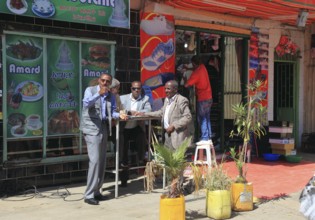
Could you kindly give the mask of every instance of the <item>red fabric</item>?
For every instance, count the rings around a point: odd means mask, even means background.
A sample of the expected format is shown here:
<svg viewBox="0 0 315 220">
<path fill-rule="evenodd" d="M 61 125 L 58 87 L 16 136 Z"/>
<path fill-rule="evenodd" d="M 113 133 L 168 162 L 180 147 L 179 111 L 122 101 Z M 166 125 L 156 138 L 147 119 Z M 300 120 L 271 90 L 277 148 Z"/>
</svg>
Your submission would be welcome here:
<svg viewBox="0 0 315 220">
<path fill-rule="evenodd" d="M 202 101 L 212 99 L 212 91 L 208 74 L 207 70 L 203 64 L 201 64 L 191 75 L 189 79 L 187 81 L 186 85 L 191 86 L 195 85 L 197 97 L 197 101 Z"/>
</svg>

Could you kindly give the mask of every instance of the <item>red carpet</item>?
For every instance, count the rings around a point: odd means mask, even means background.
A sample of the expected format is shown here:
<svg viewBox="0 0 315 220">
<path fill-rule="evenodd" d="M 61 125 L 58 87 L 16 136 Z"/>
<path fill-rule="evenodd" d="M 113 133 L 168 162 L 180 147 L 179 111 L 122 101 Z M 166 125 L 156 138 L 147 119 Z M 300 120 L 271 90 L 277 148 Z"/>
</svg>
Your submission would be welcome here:
<svg viewBox="0 0 315 220">
<path fill-rule="evenodd" d="M 261 158 L 254 158 L 252 162 L 247 164 L 247 174 L 246 176 L 248 181 L 253 183 L 254 195 L 256 197 L 264 199 L 271 199 L 288 195 L 292 193 L 297 192 L 303 189 L 310 179 L 315 173 L 315 162 L 303 161 L 299 163 L 290 163 L 281 160 L 273 162 L 268 162 Z M 233 161 L 227 161 L 224 166 L 230 176 L 234 178 L 237 176 L 237 170 Z"/>
</svg>

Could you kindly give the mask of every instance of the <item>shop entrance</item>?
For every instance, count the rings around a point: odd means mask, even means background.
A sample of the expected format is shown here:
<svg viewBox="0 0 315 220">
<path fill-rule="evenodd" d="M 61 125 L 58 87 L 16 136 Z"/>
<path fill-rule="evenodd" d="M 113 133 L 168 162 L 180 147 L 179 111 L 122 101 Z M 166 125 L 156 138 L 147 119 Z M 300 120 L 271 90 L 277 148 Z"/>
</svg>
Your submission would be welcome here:
<svg viewBox="0 0 315 220">
<path fill-rule="evenodd" d="M 243 91 L 244 79 L 247 74 L 247 59 L 243 52 L 247 50 L 247 44 L 243 42 L 248 40 L 239 36 L 227 36 L 222 33 L 213 33 L 202 30 L 188 30 L 184 29 L 176 29 L 176 75 L 177 79 L 180 83 L 180 93 L 185 96 L 190 100 L 190 106 L 194 121 L 192 126 L 195 128 L 192 134 L 195 141 L 199 138 L 199 126 L 196 117 L 196 100 L 193 88 L 187 89 L 183 87 L 184 83 L 181 78 L 190 76 L 191 72 L 181 72 L 183 65 L 190 65 L 191 56 L 197 55 L 200 57 L 208 71 L 210 82 L 212 88 L 213 104 L 211 110 L 211 116 L 212 140 L 217 150 L 225 150 L 227 140 L 230 132 L 233 128 L 233 122 L 234 116 L 231 110 L 232 104 L 240 103 L 243 96 Z"/>
</svg>

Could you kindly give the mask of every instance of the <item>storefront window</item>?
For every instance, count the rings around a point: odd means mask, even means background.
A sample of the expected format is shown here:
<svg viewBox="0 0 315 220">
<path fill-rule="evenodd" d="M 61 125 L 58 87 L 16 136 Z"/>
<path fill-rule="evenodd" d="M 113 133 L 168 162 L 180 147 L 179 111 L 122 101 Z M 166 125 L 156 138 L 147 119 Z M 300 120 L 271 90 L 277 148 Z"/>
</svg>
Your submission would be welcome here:
<svg viewBox="0 0 315 220">
<path fill-rule="evenodd" d="M 113 42 L 66 38 L 6 32 L 4 36 L 3 56 L 4 66 L 4 90 L 3 112 L 6 120 L 4 124 L 3 141 L 4 146 L 3 161 L 8 161 L 32 159 L 41 159 L 86 154 L 86 148 L 80 130 L 80 115 L 82 106 L 81 102 L 85 88 L 90 85 L 94 85 L 98 77 L 102 72 L 113 73 L 114 47 Z"/>
</svg>

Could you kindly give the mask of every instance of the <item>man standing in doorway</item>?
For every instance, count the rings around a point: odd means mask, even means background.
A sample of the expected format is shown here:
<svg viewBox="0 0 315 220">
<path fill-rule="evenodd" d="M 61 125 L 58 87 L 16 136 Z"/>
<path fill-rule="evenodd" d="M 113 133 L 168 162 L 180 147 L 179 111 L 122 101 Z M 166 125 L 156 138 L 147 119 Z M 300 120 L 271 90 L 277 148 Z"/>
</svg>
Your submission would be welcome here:
<svg viewBox="0 0 315 220">
<path fill-rule="evenodd" d="M 114 111 L 116 108 L 116 104 L 115 97 L 109 92 L 112 79 L 112 76 L 108 74 L 102 73 L 98 80 L 98 85 L 87 87 L 84 93 L 82 114 L 81 127 L 87 147 L 89 160 L 89 166 L 87 180 L 87 185 L 84 197 L 84 202 L 91 205 L 98 205 L 100 201 L 105 200 L 108 198 L 101 194 L 101 188 L 103 184 L 106 165 L 106 155 L 108 136 L 111 132 L 111 124 L 112 118 L 119 118 L 119 113 Z"/>
<path fill-rule="evenodd" d="M 215 156 L 214 152 L 213 145 L 211 138 L 212 133 L 211 128 L 210 115 L 211 107 L 213 102 L 212 97 L 212 91 L 208 74 L 207 70 L 203 64 L 198 56 L 192 56 L 191 60 L 193 67 L 193 72 L 190 77 L 185 83 L 185 87 L 195 86 L 197 99 L 197 117 L 201 132 L 200 141 L 195 144 L 200 145 L 208 145 L 212 148 L 213 156 Z"/>
</svg>

